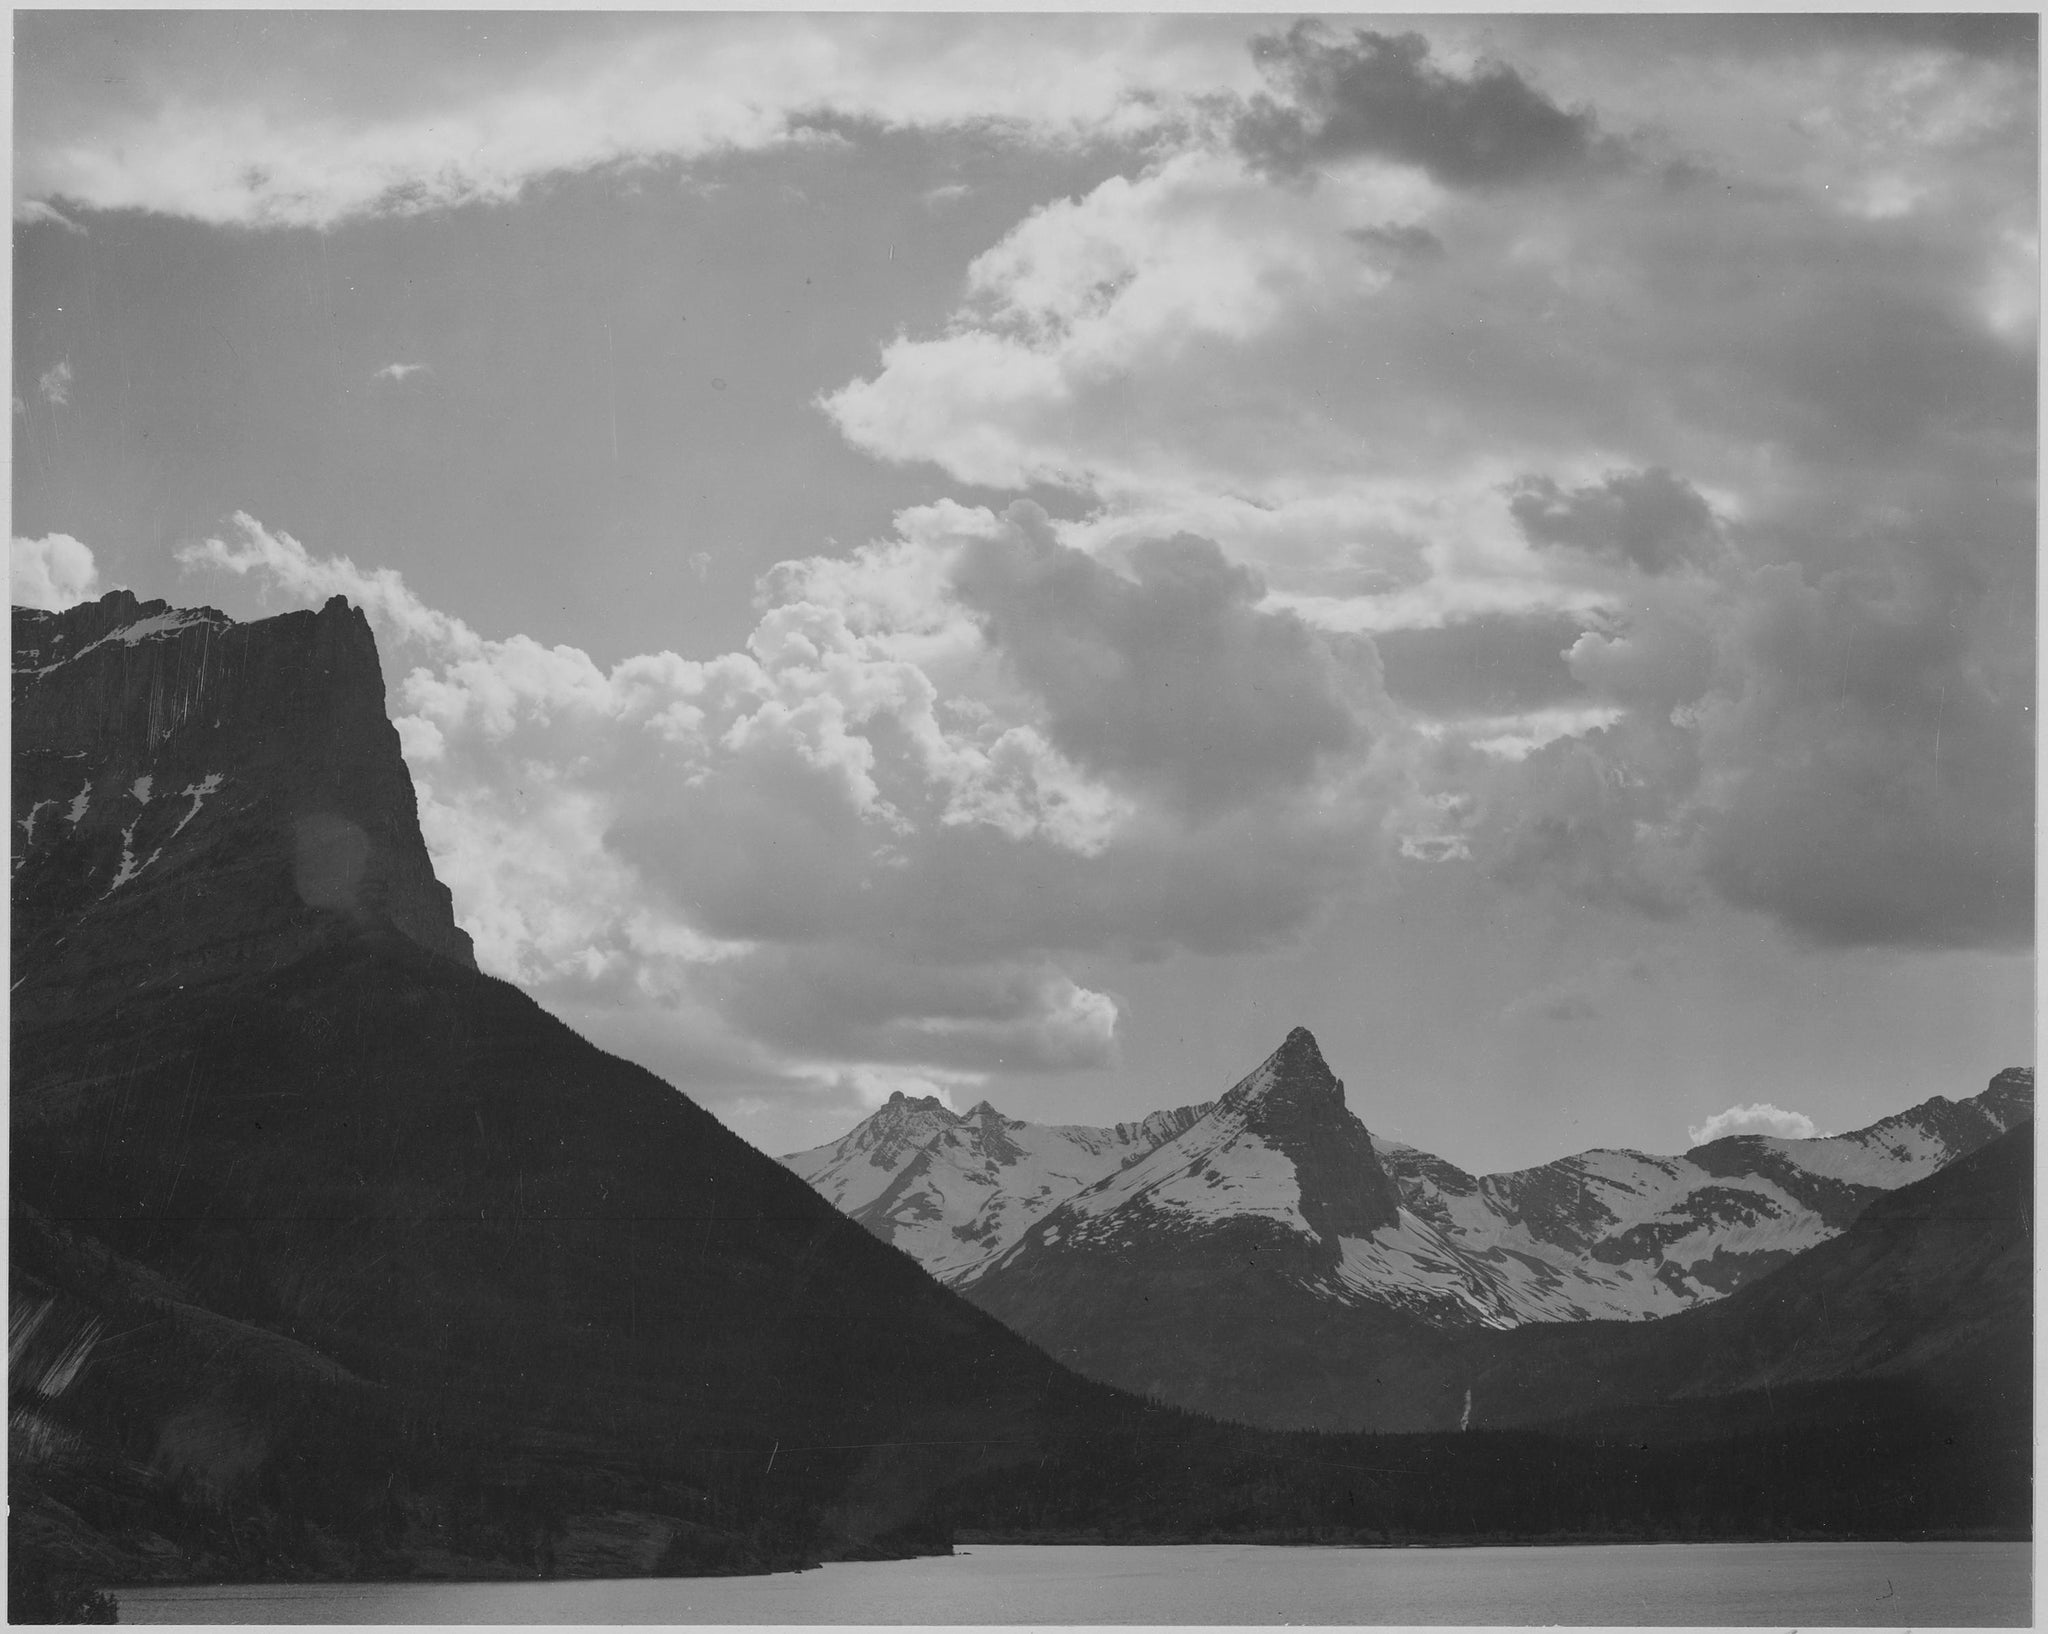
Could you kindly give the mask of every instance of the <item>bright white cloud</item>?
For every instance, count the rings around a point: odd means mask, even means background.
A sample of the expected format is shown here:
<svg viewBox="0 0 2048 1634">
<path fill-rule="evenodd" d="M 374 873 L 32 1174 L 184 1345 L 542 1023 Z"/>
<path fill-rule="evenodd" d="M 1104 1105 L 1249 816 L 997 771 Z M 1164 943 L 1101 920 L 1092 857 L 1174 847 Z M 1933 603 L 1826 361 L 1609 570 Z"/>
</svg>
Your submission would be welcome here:
<svg viewBox="0 0 2048 1634">
<path fill-rule="evenodd" d="M 429 366 L 421 363 L 394 362 L 385 365 L 374 371 L 373 379 L 389 380 L 395 383 L 401 383 L 411 376 L 429 371 Z"/>
<path fill-rule="evenodd" d="M 1212 124 L 1142 171 L 1037 210 L 972 264 L 965 298 L 942 330 L 891 341 L 874 371 L 823 399 L 845 436 L 872 454 L 986 486 L 1063 486 L 1093 508 L 1058 537 L 1112 561 L 1140 540 L 1191 530 L 1261 574 L 1269 600 L 1327 632 L 1388 632 L 1575 615 L 1568 667 L 1579 696 L 1431 723 L 1401 841 L 1410 855 L 1478 860 L 1503 881 L 1666 916 L 1711 899 L 1764 912 L 1818 945 L 2017 946 L 2029 934 L 2031 652 L 1993 608 L 2031 593 L 2031 509 L 1988 496 L 2031 491 L 2033 370 L 2008 345 L 2025 312 L 1989 299 L 2035 242 L 2013 169 L 2023 67 L 1882 41 L 1827 58 L 1841 119 L 1812 137 L 1829 159 L 1797 180 L 1730 169 L 1592 112 L 1567 115 L 1531 81 L 1475 53 L 1451 64 L 1371 31 L 1277 43 L 1272 95 L 1244 120 Z M 1501 160 L 1507 128 L 1542 136 L 1544 163 Z"/>
<path fill-rule="evenodd" d="M 410 66 L 413 94 L 358 107 L 351 86 L 317 98 L 298 93 L 303 61 L 279 62 L 276 75 L 247 74 L 241 91 L 223 97 L 214 81 L 205 106 L 180 93 L 178 68 L 161 51 L 125 97 L 88 110 L 29 111 L 18 143 L 17 194 L 97 209 L 136 208 L 243 226 L 323 226 L 373 212 L 401 213 L 510 199 L 537 178 L 607 166 L 686 160 L 813 139 L 825 121 L 859 121 L 894 129 L 983 129 L 1048 142 L 1139 138 L 1189 116 L 1188 92 L 1251 83 L 1251 66 L 1237 42 L 1177 27 L 1170 19 L 1043 17 L 1024 23 L 906 17 L 702 16 L 641 18 L 603 31 L 603 50 L 568 38 L 486 71 L 466 52 L 443 60 L 426 48 Z"/>
<path fill-rule="evenodd" d="M 92 549 L 68 534 L 54 533 L 35 539 L 13 536 L 10 546 L 11 603 L 18 606 L 57 611 L 97 597 L 99 593 L 98 573 Z"/>
<path fill-rule="evenodd" d="M 938 502 L 902 513 L 894 538 L 773 570 L 745 646 L 707 659 L 648 653 L 609 667 L 526 636 L 488 638 L 415 598 L 395 574 L 313 554 L 248 519 L 185 557 L 307 599 L 347 593 L 418 663 L 395 690 L 428 831 L 486 960 L 568 1007 L 663 1015 L 733 1071 L 842 1093 L 1108 1059 L 1117 1003 L 1071 973 L 1095 952 L 1234 951 L 1295 937 L 1327 903 L 1422 867 L 1472 867 L 1504 885 L 1659 917 L 1715 905 L 1762 912 L 1809 945 L 2018 946 L 2027 938 L 2031 872 L 2031 596 L 2035 283 L 2031 69 L 2019 53 L 1972 55 L 1863 27 L 1779 53 L 1761 29 L 1664 19 L 1694 50 L 1668 54 L 1626 20 L 1440 22 L 1426 45 L 1349 28 L 1269 44 L 1262 74 L 1238 34 L 1122 17 L 1032 23 L 707 18 L 627 24 L 604 51 L 562 52 L 440 98 L 321 116 L 255 90 L 202 122 L 165 102 L 102 110 L 89 140 L 29 123 L 20 173 L 50 196 L 261 226 L 509 198 L 536 176 L 909 128 L 1126 143 L 1127 173 L 1031 211 L 976 257 L 944 322 L 897 336 L 819 404 L 857 449 L 978 488 L 1063 490 L 1071 519 Z M 1417 684 L 1457 663 L 1500 689 L 1411 707 L 1388 694 L 1399 642 Z M 1524 994 L 1507 1019 L 1570 1019 L 1596 1010 L 1613 973 Z"/>
<path fill-rule="evenodd" d="M 1803 1113 L 1785 1110 L 1768 1103 L 1759 1102 L 1748 1105 L 1735 1105 L 1709 1117 L 1701 1124 L 1688 1128 L 1690 1145 L 1697 1146 L 1730 1136 L 1743 1135 L 1762 1135 L 1794 1139 L 1813 1139 L 1819 1132 L 1813 1120 Z"/>
<path fill-rule="evenodd" d="M 568 1013 L 659 1012 L 701 1058 L 746 1063 L 753 1076 L 842 1094 L 861 1084 L 1105 1064 L 1114 1052 L 1118 1002 L 1069 975 L 1065 960 L 1100 948 L 1245 947 L 1293 936 L 1386 853 L 1385 817 L 1403 777 L 1399 755 L 1375 736 L 1375 673 L 1365 652 L 1345 659 L 1289 615 L 1256 610 L 1257 590 L 1204 545 L 1168 541 L 1128 579 L 1061 545 L 1032 506 L 1006 517 L 947 504 L 904 514 L 897 536 L 846 557 L 787 562 L 764 582 L 762 617 L 744 649 L 701 661 L 655 652 L 603 668 L 577 649 L 487 636 L 421 602 L 396 574 L 321 555 L 251 519 L 180 553 L 187 568 L 245 574 L 298 602 L 344 593 L 368 611 L 395 662 L 413 664 L 394 688 L 394 715 L 419 791 L 423 831 L 486 968 L 518 980 Z M 1097 732 L 1046 642 L 1085 641 L 1092 664 L 1129 666 L 1130 731 Z M 1205 739 L 1180 730 L 1240 693 L 1249 709 L 1265 680 L 1278 714 Z M 1048 574 L 1085 581 L 1096 612 L 1080 626 L 1063 623 Z"/>
</svg>

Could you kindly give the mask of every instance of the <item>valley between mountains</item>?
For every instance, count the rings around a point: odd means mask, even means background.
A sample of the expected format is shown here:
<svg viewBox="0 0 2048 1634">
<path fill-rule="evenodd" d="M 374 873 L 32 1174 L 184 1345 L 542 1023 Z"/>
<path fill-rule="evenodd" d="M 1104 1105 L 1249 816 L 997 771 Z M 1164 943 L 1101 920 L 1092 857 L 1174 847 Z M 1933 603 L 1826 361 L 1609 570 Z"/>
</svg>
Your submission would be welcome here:
<svg viewBox="0 0 2048 1634">
<path fill-rule="evenodd" d="M 57 614 L 15 609 L 13 695 L 9 1602 L 15 1621 L 90 1615 L 92 1585 L 237 1579 L 692 1575 L 950 1551 L 956 1538 L 1387 1543 L 1551 1539 L 2025 1536 L 2030 1524 L 2032 1123 L 2028 1072 L 1825 1141 L 1720 1141 L 1674 1158 L 1602 1151 L 1486 1178 L 1374 1136 L 1305 1030 L 1219 1097 L 1109 1128 L 1052 1128 L 898 1099 L 832 1146 L 779 1163 L 731 1133 L 679 1088 L 600 1050 L 477 962 L 426 848 L 368 620 L 344 601 L 249 623 L 117 592 Z"/>
</svg>

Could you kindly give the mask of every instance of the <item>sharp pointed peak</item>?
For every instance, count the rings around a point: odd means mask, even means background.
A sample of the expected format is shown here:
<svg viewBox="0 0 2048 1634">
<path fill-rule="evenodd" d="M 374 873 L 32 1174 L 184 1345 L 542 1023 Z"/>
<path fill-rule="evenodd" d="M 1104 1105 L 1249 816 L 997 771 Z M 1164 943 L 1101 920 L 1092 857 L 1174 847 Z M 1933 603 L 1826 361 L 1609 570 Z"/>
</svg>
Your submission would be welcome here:
<svg viewBox="0 0 2048 1634">
<path fill-rule="evenodd" d="M 1340 1107 L 1344 1104 L 1343 1086 L 1326 1062 L 1311 1031 L 1299 1025 L 1288 1033 L 1280 1046 L 1225 1096 L 1223 1102 L 1243 1105 L 1267 1102 L 1276 1092 L 1288 1103 L 1299 1105 L 1332 1100 Z"/>
</svg>

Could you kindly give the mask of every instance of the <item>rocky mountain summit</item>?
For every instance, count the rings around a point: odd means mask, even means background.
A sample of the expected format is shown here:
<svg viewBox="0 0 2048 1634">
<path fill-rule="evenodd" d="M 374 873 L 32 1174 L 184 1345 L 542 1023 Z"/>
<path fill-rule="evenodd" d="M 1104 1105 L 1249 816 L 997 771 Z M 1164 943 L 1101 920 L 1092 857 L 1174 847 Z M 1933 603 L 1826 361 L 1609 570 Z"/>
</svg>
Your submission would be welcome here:
<svg viewBox="0 0 2048 1634">
<path fill-rule="evenodd" d="M 508 984 L 480 973 L 429 861 L 368 623 L 344 601 L 247 624 L 117 593 L 62 613 L 15 611 L 10 1285 L 18 1327 L 63 1336 L 73 1350 L 12 1448 L 9 1558 L 106 1582 L 166 1579 L 725 1571 L 943 1547 L 923 1506 L 944 1481 L 1146 1408 L 1073 1376 L 877 1242 L 667 1083 L 594 1047 Z"/>
<path fill-rule="evenodd" d="M 952 1285 L 969 1290 L 1037 1257 L 1080 1268 L 1081 1259 L 1176 1243 L 1187 1250 L 1206 1233 L 1261 1236 L 1273 1263 L 1322 1301 L 1396 1308 L 1435 1327 L 1508 1327 L 1534 1322 L 1654 1318 L 1712 1302 L 1848 1227 L 1877 1196 L 1928 1176 L 2032 1116 L 2032 1072 L 2012 1068 L 1970 1100 L 1932 1099 L 1854 1133 L 1817 1139 L 1730 1136 L 1673 1157 L 1601 1148 L 1520 1171 L 1477 1177 L 1419 1148 L 1373 1136 L 1352 1110 L 1310 1033 L 1297 1027 L 1277 1051 L 1220 1099 L 1102 1130 L 1031 1125 L 981 1105 L 963 1119 L 933 1099 L 893 1101 L 836 1143 L 783 1159 L 839 1207 Z"/>
<path fill-rule="evenodd" d="M 1201 1118 L 1124 1170 L 1076 1194 L 985 1270 L 988 1275 L 1030 1252 L 1055 1249 L 1066 1255 L 1121 1250 L 1137 1241 L 1180 1242 L 1210 1231 L 1257 1232 L 1281 1252 L 1312 1242 L 1325 1245 L 1392 1227 L 1399 1220 L 1400 1198 L 1363 1124 L 1345 1107 L 1343 1084 L 1331 1073 L 1309 1031 L 1297 1027 L 1270 1057 L 1233 1087 Z"/>
<path fill-rule="evenodd" d="M 413 790 L 388 716 L 374 638 L 362 613 L 336 597 L 323 608 L 240 625 L 212 608 L 178 609 L 119 590 L 65 612 L 13 609 L 12 951 L 20 1004 L 43 1016 L 132 999 L 166 981 L 185 985 L 286 963 L 315 944 L 335 915 L 473 967 L 472 952 L 422 842 Z"/>
<path fill-rule="evenodd" d="M 941 1281 L 956 1286 L 970 1280 L 1048 1210 L 1141 1157 L 1194 1123 L 1210 1109 L 1206 1104 L 1153 1113 L 1143 1120 L 1104 1127 L 1033 1124 L 1005 1117 L 985 1101 L 962 1116 L 933 1097 L 905 1097 L 899 1090 L 882 1108 L 840 1140 L 781 1159 L 836 1206 L 879 1238 L 909 1252 Z"/>
<path fill-rule="evenodd" d="M 1714 1305 L 1845 1233 L 1879 1199 L 1927 1179 L 2032 1119 L 2032 1072 L 2012 1068 L 1971 1099 L 1938 1097 L 1849 1134 L 1811 1139 L 1733 1136 L 1672 1156 L 1600 1148 L 1511 1173 L 1475 1177 L 1432 1153 L 1372 1135 L 1307 1029 L 1295 1028 L 1275 1052 L 1218 1099 L 1108 1130 L 1054 1130 L 1003 1117 L 985 1103 L 963 1118 L 933 1100 L 891 1102 L 838 1142 L 785 1160 L 840 1207 L 1006 1323 L 1085 1373 L 1189 1408 L 1276 1425 L 1410 1430 L 1456 1423 L 1464 1408 L 1450 1381 L 1471 1375 L 1472 1346 L 1488 1335 L 1618 1321 L 1639 1325 Z"/>
<path fill-rule="evenodd" d="M 18 1349 L 9 1495 L 9 1610 L 55 1604 L 54 1586 L 148 1581 L 686 1575 L 943 1550 L 956 1525 L 1036 1538 L 1315 1540 L 1752 1535 L 1754 1491 L 1798 1489 L 1772 1535 L 2026 1526 L 2031 1195 L 2021 1131 L 1942 1168 L 1988 1124 L 2025 1118 L 2031 1083 L 2012 1075 L 1975 1103 L 1936 1102 L 1794 1162 L 1774 1142 L 1718 1143 L 1685 1159 L 1716 1186 L 1763 1174 L 1784 1193 L 1866 1185 L 1881 1198 L 1831 1243 L 1674 1322 L 1533 1322 L 1491 1327 L 1484 1278 L 1521 1289 L 1521 1235 L 1601 1268 L 1642 1242 L 1673 1261 L 1698 1246 L 1594 1153 L 1544 1180 L 1472 1176 L 1370 1134 L 1305 1031 L 1219 1099 L 1104 1129 L 1056 1128 L 898 1099 L 810 1165 L 826 1196 L 738 1139 L 671 1085 L 596 1048 L 475 963 L 430 868 L 367 626 L 345 603 L 250 624 L 117 594 L 62 614 L 16 612 L 10 1289 Z M 1361 1275 L 1358 1245 L 1393 1254 L 1426 1224 L 1452 1269 Z M 1651 1447 L 1632 1415 L 1699 1391 L 1711 1442 L 1689 1421 Z M 1273 1436 L 1254 1426 L 1443 1431 L 1399 1444 Z M 876 1237 L 949 1252 L 970 1303 Z M 1199 1420 L 1083 1379 L 1059 1362 L 1237 1421 Z M 1885 1176 L 1935 1166 L 1934 1179 L 1882 1193 Z"/>
</svg>

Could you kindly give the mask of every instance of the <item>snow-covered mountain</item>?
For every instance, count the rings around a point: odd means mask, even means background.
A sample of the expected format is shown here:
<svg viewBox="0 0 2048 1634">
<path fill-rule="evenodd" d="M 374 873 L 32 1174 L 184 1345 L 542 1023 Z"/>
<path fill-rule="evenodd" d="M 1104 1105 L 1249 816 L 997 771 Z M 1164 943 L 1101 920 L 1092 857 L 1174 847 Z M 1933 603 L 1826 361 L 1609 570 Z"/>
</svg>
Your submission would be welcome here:
<svg viewBox="0 0 2048 1634">
<path fill-rule="evenodd" d="M 1876 1196 L 1925 1178 L 2032 1116 L 2032 1073 L 2014 1068 L 1994 1078 L 1985 1093 L 1959 1103 L 1940 1096 L 1856 1132 L 1817 1139 L 1732 1136 L 1671 1156 L 1598 1149 L 1527 1170 L 1475 1178 L 1431 1154 L 1391 1141 L 1381 1147 L 1404 1197 L 1400 1227 L 1344 1243 L 1338 1282 L 1353 1293 L 1403 1306 L 1435 1322 L 1508 1326 L 1530 1321 L 1657 1317 L 1714 1300 L 1845 1229 Z"/>
<path fill-rule="evenodd" d="M 2014 1068 L 1969 1101 L 1935 1098 L 1855 1133 L 1818 1139 L 1730 1136 L 1674 1157 L 1598 1149 L 1521 1171 L 1475 1178 L 1433 1154 L 1369 1135 L 1306 1029 L 1296 1029 L 1276 1052 L 1217 1101 L 1106 1129 L 1037 1126 L 1005 1118 L 984 1103 L 962 1118 L 932 1100 L 895 1100 L 839 1142 L 783 1160 L 870 1230 L 910 1252 L 943 1280 L 1000 1305 L 999 1285 L 1028 1265 L 1033 1280 L 1088 1275 L 1091 1261 L 1166 1253 L 1192 1270 L 1212 1237 L 1226 1254 L 1255 1239 L 1272 1273 L 1329 1305 L 1388 1307 L 1438 1328 L 1657 1317 L 1716 1300 L 1800 1252 L 1840 1234 L 1875 1196 L 1926 1177 L 2032 1115 L 2032 1073 Z"/>
<path fill-rule="evenodd" d="M 1330 1073 L 1310 1032 L 1298 1027 L 1275 1053 L 1185 1128 L 1124 1169 L 1077 1193 L 1015 1247 L 990 1261 L 990 1272 L 1038 1242 L 1064 1245 L 1068 1252 L 1120 1248 L 1135 1238 L 1184 1238 L 1235 1221 L 1267 1221 L 1289 1234 L 1331 1241 L 1398 1229 L 1402 1199 L 1363 1125 L 1345 1108 L 1342 1083 Z"/>
<path fill-rule="evenodd" d="M 783 1157 L 782 1161 L 838 1207 L 881 1239 L 906 1250 L 943 1282 L 962 1286 L 1018 1239 L 1041 1215 L 1190 1127 L 1210 1109 L 1207 1104 L 1152 1113 L 1141 1121 L 1102 1127 L 1034 1124 L 1005 1117 L 984 1101 L 962 1116 L 932 1097 L 910 1098 L 898 1092 L 872 1116 L 836 1142 Z"/>
</svg>

